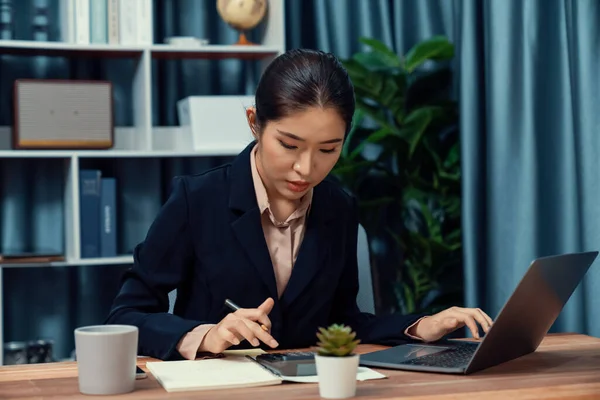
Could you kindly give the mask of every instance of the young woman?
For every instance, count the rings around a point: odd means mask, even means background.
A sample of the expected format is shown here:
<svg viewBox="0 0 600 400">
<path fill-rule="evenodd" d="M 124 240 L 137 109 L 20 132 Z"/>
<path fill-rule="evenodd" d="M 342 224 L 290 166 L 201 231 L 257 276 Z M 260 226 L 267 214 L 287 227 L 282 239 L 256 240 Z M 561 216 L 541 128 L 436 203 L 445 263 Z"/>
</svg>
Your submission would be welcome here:
<svg viewBox="0 0 600 400">
<path fill-rule="evenodd" d="M 353 87 L 345 70 L 334 56 L 313 50 L 291 50 L 275 59 L 264 72 L 256 92 L 255 107 L 247 110 L 247 121 L 256 140 L 240 153 L 232 163 L 200 174 L 175 178 L 171 195 L 152 224 L 144 241 L 135 248 L 133 268 L 127 272 L 107 321 L 112 324 L 130 324 L 139 327 L 139 353 L 161 359 L 194 359 L 199 352 L 218 353 L 232 346 L 262 346 L 266 348 L 303 348 L 315 345 L 317 328 L 338 322 L 350 325 L 364 343 L 388 343 L 415 340 L 434 341 L 465 325 L 479 338 L 478 323 L 486 333 L 493 321 L 482 310 L 453 307 L 432 316 L 414 315 L 376 316 L 360 312 L 355 301 L 358 291 L 357 252 L 357 207 L 354 199 L 326 178 L 338 160 L 355 108 Z M 177 299 L 173 314 L 168 313 L 168 293 L 177 288 Z M 224 305 L 227 298 L 241 307 L 234 312 Z"/>
</svg>

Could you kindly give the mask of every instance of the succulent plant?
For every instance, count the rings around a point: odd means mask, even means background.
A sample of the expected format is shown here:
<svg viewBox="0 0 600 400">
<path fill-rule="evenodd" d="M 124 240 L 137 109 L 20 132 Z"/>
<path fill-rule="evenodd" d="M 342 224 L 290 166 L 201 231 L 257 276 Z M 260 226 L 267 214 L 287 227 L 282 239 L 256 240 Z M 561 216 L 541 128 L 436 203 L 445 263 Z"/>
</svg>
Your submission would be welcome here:
<svg viewBox="0 0 600 400">
<path fill-rule="evenodd" d="M 319 340 L 317 344 L 317 350 L 318 354 L 323 356 L 342 357 L 351 355 L 356 347 L 361 341 L 355 338 L 357 334 L 348 326 L 338 324 L 334 324 L 326 328 L 320 327 L 317 336 Z"/>
</svg>

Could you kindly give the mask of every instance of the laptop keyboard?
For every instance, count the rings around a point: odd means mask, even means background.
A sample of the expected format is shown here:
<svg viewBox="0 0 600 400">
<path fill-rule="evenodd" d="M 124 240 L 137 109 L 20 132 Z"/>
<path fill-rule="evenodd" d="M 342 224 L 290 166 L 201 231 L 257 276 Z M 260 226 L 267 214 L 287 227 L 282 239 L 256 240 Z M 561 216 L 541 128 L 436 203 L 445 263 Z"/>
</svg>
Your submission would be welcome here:
<svg viewBox="0 0 600 400">
<path fill-rule="evenodd" d="M 472 356 L 477 349 L 477 345 L 469 344 L 456 344 L 452 348 L 436 353 L 419 357 L 402 362 L 402 364 L 413 365 L 449 368 L 456 368 L 464 366 L 468 364 Z"/>
</svg>

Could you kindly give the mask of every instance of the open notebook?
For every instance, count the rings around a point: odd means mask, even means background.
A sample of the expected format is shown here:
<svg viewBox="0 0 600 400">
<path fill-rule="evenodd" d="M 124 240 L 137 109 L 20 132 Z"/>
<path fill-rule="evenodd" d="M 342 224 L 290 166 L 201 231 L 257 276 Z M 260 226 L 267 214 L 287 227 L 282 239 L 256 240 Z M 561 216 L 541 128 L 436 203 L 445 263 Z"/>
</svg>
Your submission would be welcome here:
<svg viewBox="0 0 600 400">
<path fill-rule="evenodd" d="M 283 379 L 270 372 L 254 361 L 243 356 L 236 356 L 214 359 L 173 361 L 161 362 L 147 362 L 146 366 L 167 392 L 251 387 L 281 384 Z"/>
<path fill-rule="evenodd" d="M 248 350 L 225 350 L 225 358 L 195 360 L 146 362 L 146 366 L 167 392 L 237 388 L 276 385 L 286 381 L 302 383 L 318 383 L 318 376 L 279 376 L 271 372 L 249 357 L 253 358 L 265 352 L 260 349 L 250 349 Z M 359 367 L 356 379 L 360 381 L 386 378 L 386 376 L 368 368 Z"/>
</svg>

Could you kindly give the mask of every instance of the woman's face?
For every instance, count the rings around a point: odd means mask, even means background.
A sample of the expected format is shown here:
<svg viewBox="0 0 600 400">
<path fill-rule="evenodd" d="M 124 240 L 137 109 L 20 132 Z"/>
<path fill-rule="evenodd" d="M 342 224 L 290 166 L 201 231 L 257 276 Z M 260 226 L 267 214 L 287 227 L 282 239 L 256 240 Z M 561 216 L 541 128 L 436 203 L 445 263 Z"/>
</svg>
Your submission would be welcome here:
<svg viewBox="0 0 600 400">
<path fill-rule="evenodd" d="M 294 201 L 301 199 L 309 190 L 321 182 L 330 172 L 339 158 L 345 134 L 345 124 L 343 120 L 335 110 L 330 108 L 313 107 L 296 113 L 280 120 L 268 122 L 261 132 L 254 132 L 258 141 L 257 158 L 257 167 L 266 187 L 268 193 L 271 198 L 279 198 Z M 251 128 L 255 120 L 255 109 L 248 109 L 247 114 Z"/>
</svg>

